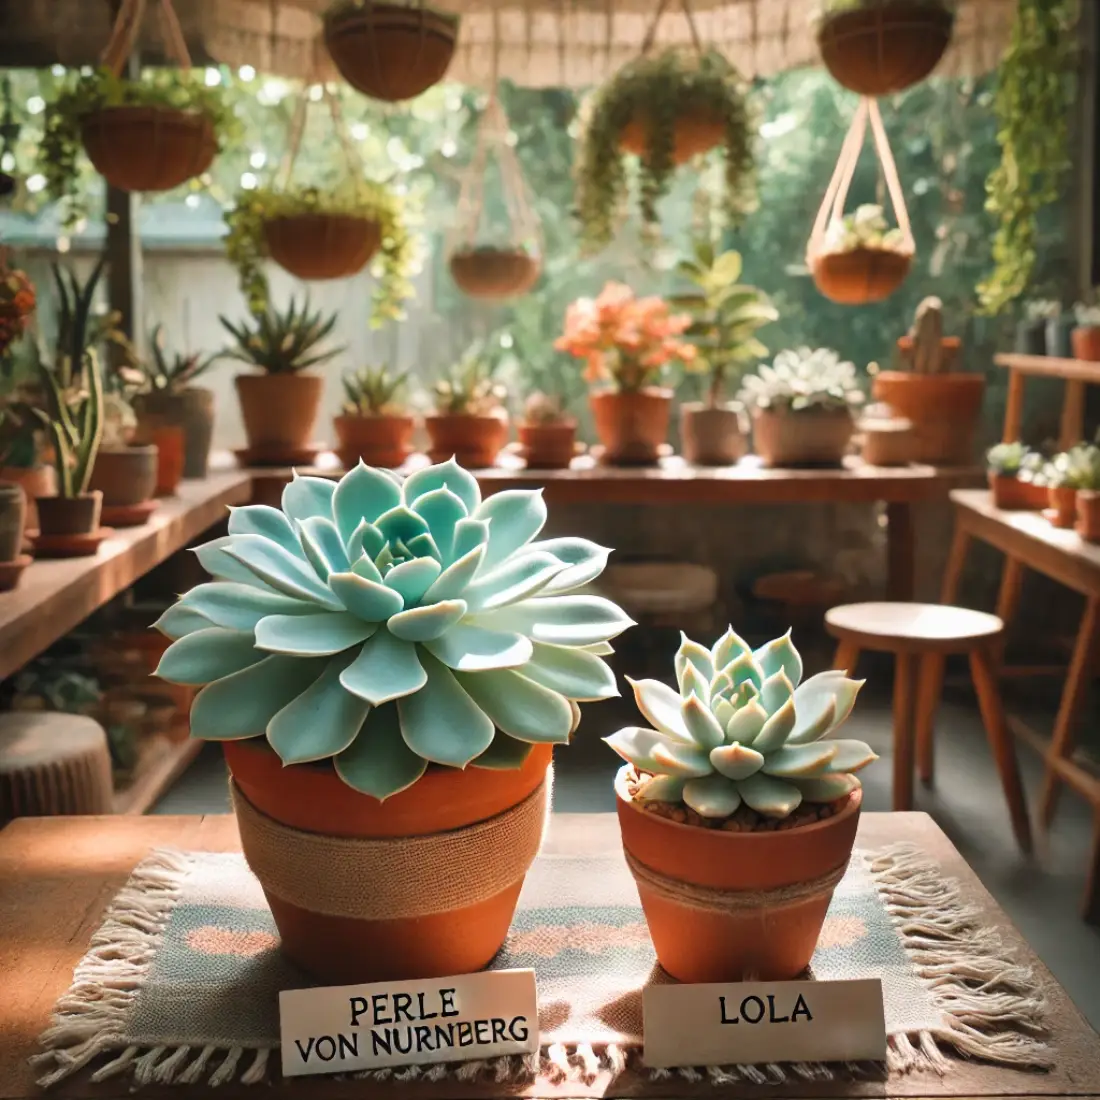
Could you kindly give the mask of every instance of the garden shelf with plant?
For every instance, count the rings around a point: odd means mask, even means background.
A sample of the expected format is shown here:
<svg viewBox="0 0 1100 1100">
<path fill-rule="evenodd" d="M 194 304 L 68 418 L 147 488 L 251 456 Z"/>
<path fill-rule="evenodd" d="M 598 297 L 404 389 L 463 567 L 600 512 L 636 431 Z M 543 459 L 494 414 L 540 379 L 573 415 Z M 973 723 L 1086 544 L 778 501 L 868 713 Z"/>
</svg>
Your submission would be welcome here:
<svg viewBox="0 0 1100 1100">
<path fill-rule="evenodd" d="M 486 342 L 475 342 L 434 385 L 432 391 L 433 411 L 425 416 L 425 425 L 429 438 L 429 457 L 436 463 L 453 456 L 461 465 L 474 469 L 491 468 L 507 442 L 509 426 L 506 387 L 495 378 L 499 362 L 491 356 Z"/>
<path fill-rule="evenodd" d="M 344 375 L 342 382 L 345 398 L 341 412 L 333 421 L 339 442 L 337 453 L 345 468 L 351 468 L 361 460 L 369 465 L 392 469 L 401 466 L 412 452 L 411 441 L 416 422 L 405 403 L 404 396 L 409 371 L 394 372 L 383 366 L 374 368 L 369 366 Z"/>
</svg>

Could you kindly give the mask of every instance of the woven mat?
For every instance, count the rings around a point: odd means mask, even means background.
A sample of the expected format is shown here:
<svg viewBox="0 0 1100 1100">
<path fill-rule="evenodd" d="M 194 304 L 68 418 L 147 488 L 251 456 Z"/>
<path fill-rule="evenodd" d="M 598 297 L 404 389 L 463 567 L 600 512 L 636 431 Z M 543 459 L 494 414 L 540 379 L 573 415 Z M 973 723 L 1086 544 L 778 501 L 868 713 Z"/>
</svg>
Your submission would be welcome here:
<svg viewBox="0 0 1100 1100">
<path fill-rule="evenodd" d="M 278 951 L 276 930 L 260 888 L 240 855 L 156 850 L 137 869 L 114 900 L 41 1042 L 42 1086 L 51 1085 L 88 1066 L 95 1081 L 126 1077 L 130 1084 L 258 1082 L 278 1075 L 278 991 L 310 984 Z M 949 1074 L 953 1053 L 1018 1067 L 1042 1067 L 1050 1063 L 1043 1037 L 1043 1008 L 1031 973 L 1006 958 L 997 935 L 960 904 L 955 883 L 943 879 L 936 864 L 908 846 L 855 854 L 833 900 L 811 968 L 814 979 L 882 978 L 889 1043 L 887 1067 L 818 1064 L 705 1067 L 716 1086 L 928 1071 Z M 514 1094 L 522 1081 L 591 1082 L 600 1073 L 642 1072 L 659 1079 L 670 1072 L 641 1069 L 641 990 L 648 982 L 669 981 L 657 964 L 632 879 L 620 854 L 608 857 L 540 856 L 528 876 L 507 943 L 491 968 L 534 968 L 538 981 L 542 1050 L 537 1056 L 364 1073 L 372 1080 L 485 1080 L 485 1095 Z"/>
</svg>

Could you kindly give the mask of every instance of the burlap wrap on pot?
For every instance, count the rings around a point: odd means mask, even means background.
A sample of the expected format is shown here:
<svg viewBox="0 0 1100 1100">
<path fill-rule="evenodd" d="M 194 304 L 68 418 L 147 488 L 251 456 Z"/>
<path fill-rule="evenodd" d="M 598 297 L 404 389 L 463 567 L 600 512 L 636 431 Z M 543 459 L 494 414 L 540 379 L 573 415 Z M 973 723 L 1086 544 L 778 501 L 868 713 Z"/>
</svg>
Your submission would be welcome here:
<svg viewBox="0 0 1100 1100">
<path fill-rule="evenodd" d="M 422 836 L 391 838 L 342 838 L 302 831 L 279 823 L 256 809 L 232 781 L 230 785 L 245 859 L 266 890 L 277 897 L 310 912 L 362 920 L 413 918 L 464 908 L 492 898 L 524 877 L 538 853 L 550 805 L 551 773 L 523 802 L 491 818 L 460 829 Z"/>
</svg>

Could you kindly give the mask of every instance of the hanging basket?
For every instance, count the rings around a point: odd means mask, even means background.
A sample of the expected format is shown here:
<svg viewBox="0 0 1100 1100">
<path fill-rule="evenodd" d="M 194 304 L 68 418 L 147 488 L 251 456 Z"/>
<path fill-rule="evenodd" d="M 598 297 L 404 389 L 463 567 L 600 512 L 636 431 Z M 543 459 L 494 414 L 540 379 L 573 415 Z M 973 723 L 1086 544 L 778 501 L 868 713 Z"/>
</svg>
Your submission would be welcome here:
<svg viewBox="0 0 1100 1100">
<path fill-rule="evenodd" d="M 842 86 L 861 95 L 878 97 L 902 91 L 930 76 L 942 57 L 951 39 L 954 15 L 945 5 L 929 0 L 865 0 L 863 6 L 825 16 L 818 29 L 818 43 L 823 62 L 830 73 Z"/>
<path fill-rule="evenodd" d="M 859 248 L 846 252 L 817 255 L 811 263 L 815 285 L 825 297 L 840 304 L 853 305 L 882 301 L 901 287 L 909 272 L 913 258 L 903 253 L 881 249 Z"/>
<path fill-rule="evenodd" d="M 270 258 L 290 273 L 303 280 L 326 280 L 350 277 L 361 271 L 379 249 L 382 239 L 381 227 L 378 222 L 359 216 L 317 212 L 279 216 L 264 221 L 264 237 Z"/>
<path fill-rule="evenodd" d="M 678 165 L 683 164 L 697 156 L 723 144 L 726 139 L 726 127 L 721 118 L 704 112 L 680 112 L 675 119 L 673 142 L 673 162 Z M 635 116 L 622 131 L 619 141 L 620 148 L 624 151 L 642 158 L 647 155 L 651 122 L 648 118 Z"/>
<path fill-rule="evenodd" d="M 457 286 L 470 297 L 485 300 L 504 300 L 525 294 L 535 285 L 541 273 L 541 260 L 520 248 L 511 249 L 485 246 L 455 252 L 449 259 L 450 272 Z"/>
<path fill-rule="evenodd" d="M 421 3 L 410 5 L 372 3 L 368 0 L 362 7 L 342 6 L 326 14 L 324 24 L 325 43 L 332 60 L 343 77 L 352 87 L 370 97 L 389 102 L 398 102 L 416 97 L 443 79 L 455 51 L 459 22 L 457 16 L 432 10 Z"/>
</svg>

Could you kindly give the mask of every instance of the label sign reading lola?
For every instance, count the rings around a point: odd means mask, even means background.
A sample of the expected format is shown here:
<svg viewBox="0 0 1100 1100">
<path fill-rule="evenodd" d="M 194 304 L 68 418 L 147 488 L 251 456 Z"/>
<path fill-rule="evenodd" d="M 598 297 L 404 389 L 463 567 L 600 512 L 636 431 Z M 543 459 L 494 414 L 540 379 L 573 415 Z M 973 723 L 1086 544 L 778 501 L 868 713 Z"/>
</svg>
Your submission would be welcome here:
<svg viewBox="0 0 1100 1100">
<path fill-rule="evenodd" d="M 644 992 L 644 1061 L 650 1068 L 685 1066 L 815 1061 L 880 1061 L 886 1057 L 886 1035 L 881 981 L 870 980 L 678 985 L 649 986 Z"/>
<path fill-rule="evenodd" d="M 539 1048 L 536 984 L 533 970 L 512 970 L 435 979 L 286 991 L 280 994 L 282 1073 L 286 1076 L 349 1072 L 395 1066 L 469 1060 L 536 1052 Z"/>
</svg>

